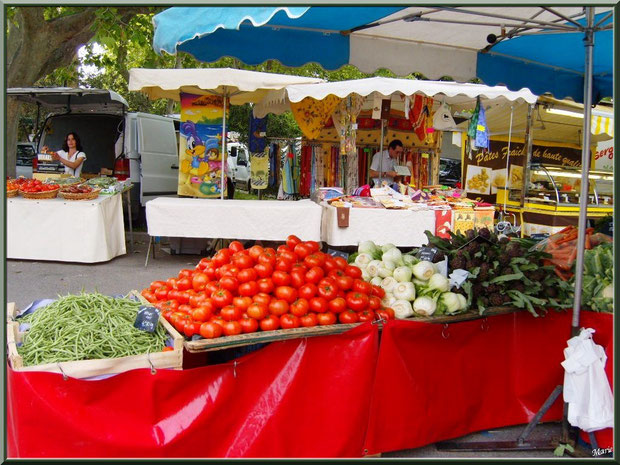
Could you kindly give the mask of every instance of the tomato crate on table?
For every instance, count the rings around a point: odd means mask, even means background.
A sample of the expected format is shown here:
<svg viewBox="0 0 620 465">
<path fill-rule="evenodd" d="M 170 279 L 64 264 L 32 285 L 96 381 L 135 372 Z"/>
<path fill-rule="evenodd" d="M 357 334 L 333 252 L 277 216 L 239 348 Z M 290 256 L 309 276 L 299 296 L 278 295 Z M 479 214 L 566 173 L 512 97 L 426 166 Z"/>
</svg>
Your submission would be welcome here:
<svg viewBox="0 0 620 465">
<path fill-rule="evenodd" d="M 7 306 L 7 353 L 10 366 L 13 370 L 21 372 L 32 372 L 39 371 L 56 373 L 75 378 L 88 378 L 98 376 L 121 373 L 127 371 L 140 368 L 148 368 L 152 370 L 161 369 L 182 369 L 183 343 L 183 338 L 165 319 L 160 316 L 159 321 L 173 340 L 172 350 L 168 350 L 146 354 L 134 355 L 116 358 L 70 361 L 28 366 L 24 366 L 22 357 L 17 350 L 18 344 L 22 342 L 28 331 L 20 331 L 20 323 L 16 319 L 18 312 L 15 303 L 9 302 Z"/>
</svg>

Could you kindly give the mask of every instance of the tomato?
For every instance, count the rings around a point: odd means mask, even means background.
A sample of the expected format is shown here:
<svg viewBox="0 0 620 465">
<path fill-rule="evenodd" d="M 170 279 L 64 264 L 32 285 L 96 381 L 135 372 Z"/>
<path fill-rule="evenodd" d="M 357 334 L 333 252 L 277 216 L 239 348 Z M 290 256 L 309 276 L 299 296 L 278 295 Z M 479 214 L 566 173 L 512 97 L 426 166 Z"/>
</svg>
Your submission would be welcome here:
<svg viewBox="0 0 620 465">
<path fill-rule="evenodd" d="M 361 269 L 356 266 L 351 265 L 347 265 L 344 270 L 345 273 L 355 279 L 358 279 L 362 277 L 362 273 Z"/>
<path fill-rule="evenodd" d="M 270 252 L 272 251 L 265 250 L 258 258 L 258 262 L 271 265 L 272 267 L 275 266 L 276 258 L 275 253 Z"/>
<path fill-rule="evenodd" d="M 346 291 L 351 289 L 354 283 L 354 279 L 352 277 L 345 275 L 341 276 L 338 276 L 334 278 L 335 281 L 338 288 L 343 291 Z"/>
<path fill-rule="evenodd" d="M 203 270 L 210 280 L 213 280 L 217 278 L 217 266 L 213 263 L 209 263 Z"/>
<path fill-rule="evenodd" d="M 337 319 L 335 314 L 331 312 L 325 312 L 321 313 L 318 313 L 317 316 L 318 324 L 321 325 L 331 325 L 336 323 Z"/>
<path fill-rule="evenodd" d="M 267 263 L 258 263 L 258 264 L 254 266 L 254 268 L 260 278 L 268 278 L 272 276 L 273 272 L 273 267 L 271 264 Z"/>
<path fill-rule="evenodd" d="M 152 292 L 147 288 L 148 289 L 144 289 L 141 291 L 141 295 L 148 301 L 152 303 L 157 301 L 158 300 L 155 294 L 155 293 Z"/>
<path fill-rule="evenodd" d="M 274 270 L 272 277 L 273 283 L 277 286 L 288 286 L 291 282 L 291 278 L 289 274 L 284 271 L 276 270 L 275 272 Z"/>
<path fill-rule="evenodd" d="M 227 249 L 220 249 L 213 257 L 212 261 L 214 262 L 216 266 L 220 267 L 225 264 L 229 264 L 232 253 Z"/>
<path fill-rule="evenodd" d="M 267 316 L 268 312 L 267 305 L 257 302 L 253 302 L 246 310 L 247 315 L 257 320 L 261 320 Z"/>
<path fill-rule="evenodd" d="M 296 328 L 300 326 L 300 322 L 299 317 L 296 316 L 291 314 L 283 314 L 285 315 L 281 315 L 280 320 L 281 327 L 284 329 L 289 329 Z"/>
<path fill-rule="evenodd" d="M 309 268 L 316 267 L 321 267 L 323 266 L 325 262 L 325 258 L 322 253 L 314 253 L 309 255 L 304 258 L 304 262 Z"/>
<path fill-rule="evenodd" d="M 220 273 L 220 277 L 229 276 L 236 277 L 239 271 L 240 271 L 238 267 L 231 263 L 232 264 L 226 264 L 219 268 L 218 272 Z"/>
<path fill-rule="evenodd" d="M 368 295 L 362 293 L 356 292 L 350 291 L 352 292 L 347 293 L 346 301 L 349 308 L 355 311 L 360 311 L 368 309 L 369 299 Z"/>
<path fill-rule="evenodd" d="M 205 306 L 200 306 L 195 308 L 192 312 L 192 318 L 196 321 L 201 322 L 205 322 L 209 320 L 213 314 L 213 310 L 212 307 L 204 305 Z"/>
<path fill-rule="evenodd" d="M 278 316 L 285 314 L 289 311 L 289 303 L 282 299 L 273 299 L 269 305 L 269 313 Z"/>
<path fill-rule="evenodd" d="M 178 278 L 180 279 L 185 277 L 190 278 L 194 275 L 194 270 L 187 269 L 183 269 L 179 271 Z"/>
<path fill-rule="evenodd" d="M 277 257 L 279 257 L 282 251 L 290 250 L 286 244 L 282 244 L 277 247 L 276 252 Z"/>
<path fill-rule="evenodd" d="M 327 279 L 323 279 L 319 284 L 318 289 L 318 295 L 324 298 L 329 301 L 337 297 L 338 289 L 336 285 L 334 285 L 332 281 L 328 281 Z"/>
<path fill-rule="evenodd" d="M 294 263 L 292 267 L 292 271 L 300 270 L 304 272 L 304 275 L 308 268 L 303 262 L 296 262 L 298 263 Z"/>
<path fill-rule="evenodd" d="M 242 326 L 241 325 L 238 321 L 234 320 L 230 321 L 227 321 L 223 326 L 223 333 L 228 336 L 236 335 L 241 334 L 242 330 Z"/>
<path fill-rule="evenodd" d="M 233 241 L 229 244 L 228 249 L 234 253 L 240 252 L 240 251 L 244 250 L 244 248 L 243 244 L 239 241 L 235 240 L 236 241 Z"/>
<path fill-rule="evenodd" d="M 277 286 L 274 292 L 275 296 L 279 299 L 282 299 L 288 302 L 289 304 L 294 302 L 297 298 L 298 294 L 297 290 L 289 286 Z"/>
<path fill-rule="evenodd" d="M 167 301 L 161 303 L 161 308 L 164 310 L 175 310 L 178 308 L 179 304 L 176 300 L 165 300 Z"/>
<path fill-rule="evenodd" d="M 371 310 L 376 310 L 380 308 L 381 306 L 381 300 L 378 296 L 372 295 L 369 297 L 369 301 L 368 308 Z"/>
<path fill-rule="evenodd" d="M 239 283 L 237 279 L 231 276 L 224 276 L 219 280 L 220 286 L 223 290 L 224 289 L 234 292 L 238 289 L 239 285 Z"/>
<path fill-rule="evenodd" d="M 389 319 L 395 319 L 395 313 L 393 309 L 389 307 L 387 307 L 383 309 L 388 315 Z"/>
<path fill-rule="evenodd" d="M 307 246 L 306 247 L 311 251 L 311 253 L 317 252 L 320 250 L 320 246 L 318 242 L 316 241 L 307 241 L 303 243 Z"/>
<path fill-rule="evenodd" d="M 264 293 L 261 292 L 256 294 L 256 295 L 252 297 L 253 302 L 258 302 L 263 304 L 267 307 L 272 299 L 271 295 Z"/>
<path fill-rule="evenodd" d="M 253 267 L 255 263 L 253 258 L 248 255 L 242 254 L 241 255 L 235 256 L 233 260 L 233 264 L 241 270 L 246 269 Z"/>
<path fill-rule="evenodd" d="M 190 295 L 188 292 L 184 291 L 178 291 L 177 294 L 177 300 L 182 304 L 188 304 Z"/>
<path fill-rule="evenodd" d="M 291 282 L 291 286 L 297 289 L 298 289 L 306 283 L 305 272 L 299 269 L 297 269 L 290 272 Z"/>
<path fill-rule="evenodd" d="M 194 334 L 199 333 L 200 328 L 200 324 L 199 322 L 195 322 L 191 320 L 187 320 L 184 325 L 183 332 L 187 337 L 191 338 Z"/>
<path fill-rule="evenodd" d="M 262 278 L 257 281 L 258 291 L 262 293 L 266 293 L 268 294 L 272 292 L 275 288 L 275 286 L 271 278 Z"/>
<path fill-rule="evenodd" d="M 328 302 L 325 298 L 321 297 L 314 297 L 309 300 L 309 306 L 311 311 L 318 313 L 326 312 L 328 309 Z"/>
<path fill-rule="evenodd" d="M 169 293 L 167 286 L 163 285 L 165 286 L 161 286 L 154 291 L 154 294 L 158 301 L 159 300 L 166 300 L 168 296 L 168 291 Z"/>
<path fill-rule="evenodd" d="M 294 315 L 299 317 L 303 316 L 307 314 L 309 310 L 309 303 L 307 299 L 303 298 L 299 298 L 290 305 L 290 313 Z"/>
<path fill-rule="evenodd" d="M 274 315 L 269 315 L 262 319 L 259 323 L 259 327 L 260 325 L 261 330 L 266 331 L 277 330 L 280 326 L 280 318 Z"/>
<path fill-rule="evenodd" d="M 338 315 L 338 319 L 341 323 L 346 324 L 357 323 L 359 320 L 358 314 L 354 311 L 350 309 L 348 309 Z"/>
<path fill-rule="evenodd" d="M 317 325 L 318 321 L 316 313 L 312 312 L 300 317 L 300 320 L 301 326 L 306 327 L 312 327 Z"/>
<path fill-rule="evenodd" d="M 244 314 L 242 318 L 238 321 L 242 329 L 242 333 L 250 333 L 255 332 L 259 329 L 259 324 L 256 319 L 251 317 L 246 314 Z"/>
<path fill-rule="evenodd" d="M 203 293 L 199 293 L 195 295 L 190 295 L 189 300 L 188 302 L 191 307 L 197 307 L 201 305 L 201 303 L 207 299 L 207 296 Z"/>
<path fill-rule="evenodd" d="M 250 305 L 251 305 L 253 301 L 252 301 L 251 297 L 247 296 L 238 296 L 233 298 L 233 302 L 232 303 L 235 307 L 240 309 L 243 312 L 245 312 L 249 306 Z"/>
<path fill-rule="evenodd" d="M 242 317 L 243 312 L 241 309 L 232 305 L 227 305 L 220 310 L 220 315 L 224 320 L 229 321 L 237 320 Z"/>
<path fill-rule="evenodd" d="M 193 309 L 190 305 L 186 304 L 180 304 L 178 308 L 178 311 L 188 315 L 192 313 Z"/>
<path fill-rule="evenodd" d="M 360 322 L 373 321 L 375 318 L 375 312 L 372 310 L 365 310 L 363 311 L 358 313 L 359 320 Z"/>
<path fill-rule="evenodd" d="M 299 244 L 302 242 L 301 239 L 294 235 L 289 235 L 286 240 L 286 244 L 289 248 L 293 250 L 297 244 Z"/>
<path fill-rule="evenodd" d="M 318 291 L 318 289 L 316 285 L 312 283 L 309 283 L 304 285 L 299 288 L 299 296 L 304 298 L 306 299 L 310 299 L 316 295 Z"/>
<path fill-rule="evenodd" d="M 189 290 L 192 286 L 192 282 L 190 278 L 186 277 L 181 277 L 177 282 L 177 289 L 181 291 Z"/>
<path fill-rule="evenodd" d="M 291 262 L 291 264 L 295 264 L 296 263 L 298 258 L 296 254 L 290 249 L 286 248 L 288 249 L 282 249 L 284 250 L 278 252 L 278 256 L 279 258 L 287 260 Z"/>
<path fill-rule="evenodd" d="M 313 266 L 306 272 L 305 277 L 306 281 L 312 283 L 316 284 L 317 283 L 324 277 L 324 270 L 319 266 Z"/>
<path fill-rule="evenodd" d="M 192 288 L 197 291 L 200 291 L 204 289 L 206 284 L 209 280 L 208 276 L 204 273 L 200 272 L 194 274 L 192 278 Z"/>
<path fill-rule="evenodd" d="M 208 339 L 220 337 L 222 334 L 222 328 L 220 325 L 213 322 L 204 322 L 200 327 L 200 334 L 203 338 Z"/>
<path fill-rule="evenodd" d="M 251 297 L 257 294 L 259 291 L 258 285 L 256 281 L 251 281 L 244 283 L 239 286 L 238 291 L 239 295 L 243 296 L 247 296 Z"/>
<path fill-rule="evenodd" d="M 152 281 L 150 285 L 150 289 L 153 293 L 154 292 L 158 289 L 167 285 L 165 281 Z"/>
<path fill-rule="evenodd" d="M 216 307 L 220 309 L 232 303 L 233 295 L 229 290 L 225 289 L 219 289 L 213 293 L 211 298 Z"/>
<path fill-rule="evenodd" d="M 303 243 L 298 243 L 294 248 L 294 252 L 299 258 L 303 259 L 312 253 L 312 251 Z"/>
<path fill-rule="evenodd" d="M 381 287 L 376 285 L 372 285 L 372 289 L 371 294 L 380 298 L 381 300 L 385 295 L 385 290 Z"/>
<path fill-rule="evenodd" d="M 345 299 L 341 297 L 336 297 L 336 298 L 328 302 L 328 304 L 329 310 L 336 314 L 344 312 L 347 308 L 347 304 Z"/>
<path fill-rule="evenodd" d="M 330 277 L 334 279 L 337 279 L 344 276 L 347 276 L 345 272 L 342 270 L 338 268 L 338 269 L 330 271 L 328 274 L 328 277 Z"/>
<path fill-rule="evenodd" d="M 205 287 L 205 291 L 207 295 L 210 295 L 215 292 L 219 289 L 221 288 L 219 282 L 220 281 L 211 281 L 207 283 Z"/>
<path fill-rule="evenodd" d="M 258 276 L 258 275 L 257 271 L 253 268 L 244 268 L 246 269 L 241 269 L 237 275 L 237 279 L 239 283 L 243 283 L 257 280 Z"/>
<path fill-rule="evenodd" d="M 249 256 L 254 260 L 257 261 L 259 256 L 263 253 L 264 250 L 262 246 L 258 245 L 254 245 L 248 249 Z"/>
<path fill-rule="evenodd" d="M 292 268 L 292 262 L 284 258 L 277 258 L 275 266 L 275 270 L 286 272 L 290 272 Z"/>
<path fill-rule="evenodd" d="M 209 263 L 210 263 L 212 259 L 209 257 L 205 257 L 201 259 L 197 265 L 197 268 L 201 270 L 204 270 Z"/>
<path fill-rule="evenodd" d="M 355 279 L 352 287 L 352 291 L 362 293 L 369 295 L 371 294 L 372 290 L 372 284 L 361 279 Z"/>
<path fill-rule="evenodd" d="M 325 262 L 323 266 L 327 274 L 331 271 L 338 269 L 338 265 L 336 263 L 333 257 L 326 255 L 325 260 Z"/>
</svg>

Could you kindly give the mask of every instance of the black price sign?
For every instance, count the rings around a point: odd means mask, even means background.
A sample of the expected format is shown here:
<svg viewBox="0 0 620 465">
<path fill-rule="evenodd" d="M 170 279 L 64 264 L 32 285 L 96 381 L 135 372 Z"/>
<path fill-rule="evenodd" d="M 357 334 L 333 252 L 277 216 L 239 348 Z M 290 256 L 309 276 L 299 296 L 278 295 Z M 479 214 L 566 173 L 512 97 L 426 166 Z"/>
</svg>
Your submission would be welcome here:
<svg viewBox="0 0 620 465">
<path fill-rule="evenodd" d="M 159 318 L 160 312 L 157 308 L 148 306 L 140 306 L 136 319 L 134 323 L 134 327 L 140 330 L 149 332 L 153 332 L 156 330 Z"/>
<path fill-rule="evenodd" d="M 336 257 L 341 257 L 347 260 L 350 254 L 345 252 L 335 250 L 331 249 L 328 249 L 327 252 L 330 255 Z"/>
<path fill-rule="evenodd" d="M 418 258 L 423 261 L 428 261 L 432 263 L 435 256 L 438 252 L 438 249 L 433 247 L 423 247 L 419 250 L 418 254 Z"/>
</svg>

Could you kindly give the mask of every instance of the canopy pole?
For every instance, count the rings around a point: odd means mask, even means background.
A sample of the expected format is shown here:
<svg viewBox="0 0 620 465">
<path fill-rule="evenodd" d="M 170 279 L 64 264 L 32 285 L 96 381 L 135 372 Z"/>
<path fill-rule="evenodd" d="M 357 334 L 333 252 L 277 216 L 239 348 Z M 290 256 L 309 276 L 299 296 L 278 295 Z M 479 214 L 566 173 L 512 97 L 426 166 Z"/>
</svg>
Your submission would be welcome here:
<svg viewBox="0 0 620 465">
<path fill-rule="evenodd" d="M 594 7 L 586 7 L 587 26 L 585 30 L 584 44 L 585 50 L 584 102 L 583 136 L 582 153 L 582 167 L 579 206 L 577 251 L 575 269 L 575 282 L 572 327 L 572 336 L 578 335 L 583 278 L 583 271 L 585 248 L 585 232 L 587 220 L 587 214 L 589 190 L 589 184 L 591 125 L 592 81 L 592 62 L 594 42 L 594 32 L 593 28 L 594 12 Z"/>
<path fill-rule="evenodd" d="M 381 119 L 381 128 L 380 149 L 380 155 L 379 186 L 376 187 L 381 187 L 383 179 L 383 168 L 382 164 L 383 156 L 382 154 L 383 150 L 384 128 L 384 121 L 382 117 Z"/>
<path fill-rule="evenodd" d="M 222 161 L 221 170 L 221 200 L 225 199 L 224 198 L 224 191 L 226 187 L 225 180 L 226 176 L 225 174 L 227 163 L 227 158 L 226 135 L 226 116 L 227 108 L 228 92 L 226 88 L 224 88 L 223 114 L 222 131 L 222 152 L 221 157 Z"/>
</svg>

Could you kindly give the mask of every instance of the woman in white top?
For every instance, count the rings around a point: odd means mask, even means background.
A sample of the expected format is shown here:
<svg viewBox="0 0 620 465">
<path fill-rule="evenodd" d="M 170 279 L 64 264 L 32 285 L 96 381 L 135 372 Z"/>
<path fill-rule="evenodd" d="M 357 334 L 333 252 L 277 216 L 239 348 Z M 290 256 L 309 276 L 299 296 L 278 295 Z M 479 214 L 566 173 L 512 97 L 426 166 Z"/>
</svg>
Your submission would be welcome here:
<svg viewBox="0 0 620 465">
<path fill-rule="evenodd" d="M 80 176 L 86 155 L 83 151 L 79 137 L 74 131 L 66 135 L 62 150 L 55 152 L 51 152 L 52 158 L 61 162 L 65 167 L 65 173 L 76 177 Z M 49 148 L 45 145 L 42 149 L 43 153 L 49 153 Z"/>
</svg>

